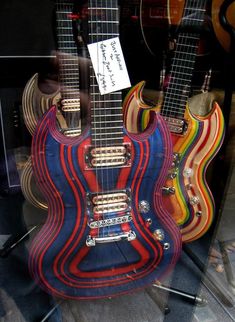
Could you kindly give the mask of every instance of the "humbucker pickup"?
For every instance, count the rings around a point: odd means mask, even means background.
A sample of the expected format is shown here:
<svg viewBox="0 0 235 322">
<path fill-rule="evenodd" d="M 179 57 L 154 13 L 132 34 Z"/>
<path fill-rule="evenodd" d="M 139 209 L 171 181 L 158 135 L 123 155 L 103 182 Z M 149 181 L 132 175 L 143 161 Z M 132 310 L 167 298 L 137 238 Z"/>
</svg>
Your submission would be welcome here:
<svg viewBox="0 0 235 322">
<path fill-rule="evenodd" d="M 171 132 L 179 134 L 183 134 L 187 129 L 187 122 L 186 124 L 185 120 L 175 118 L 164 116 L 164 119 L 167 123 L 168 127 L 170 131 Z"/>
<path fill-rule="evenodd" d="M 128 190 L 120 190 L 108 192 L 87 193 L 87 205 L 88 211 L 92 216 L 95 215 L 100 215 L 112 213 L 125 213 L 130 211 L 130 205 L 131 201 L 130 194 L 130 190 L 126 189 Z"/>
<path fill-rule="evenodd" d="M 85 161 L 87 169 L 91 168 L 114 167 L 119 167 L 119 166 L 123 167 L 128 166 L 128 168 L 131 164 L 131 160 L 130 145 L 128 144 L 123 144 L 125 145 L 115 146 L 106 146 L 104 147 L 100 146 L 96 147 L 92 146 L 86 148 L 85 157 Z"/>
</svg>

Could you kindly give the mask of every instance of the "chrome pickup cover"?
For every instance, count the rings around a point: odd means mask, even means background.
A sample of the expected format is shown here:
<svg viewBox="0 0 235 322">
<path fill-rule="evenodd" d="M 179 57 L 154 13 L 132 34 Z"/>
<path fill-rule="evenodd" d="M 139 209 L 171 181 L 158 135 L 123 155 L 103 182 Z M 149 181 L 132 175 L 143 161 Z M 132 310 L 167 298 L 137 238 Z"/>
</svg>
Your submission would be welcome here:
<svg viewBox="0 0 235 322">
<path fill-rule="evenodd" d="M 164 119 L 167 123 L 168 127 L 171 132 L 179 134 L 183 134 L 183 133 L 186 129 L 187 128 L 186 123 L 185 121 L 180 119 L 164 116 Z"/>
<path fill-rule="evenodd" d="M 93 168 L 97 167 L 98 168 L 105 167 L 130 166 L 131 164 L 130 144 L 125 144 L 123 145 L 118 146 L 96 147 L 86 147 L 85 156 L 85 161 L 88 169 L 89 168 Z"/>
<path fill-rule="evenodd" d="M 128 190 L 117 190 L 119 191 L 115 191 L 106 193 L 88 193 L 87 196 L 87 200 L 88 210 L 90 214 L 106 214 L 115 212 L 118 213 L 128 212 L 130 209 L 130 202 L 131 200 L 130 195 L 130 191 Z"/>
<path fill-rule="evenodd" d="M 61 100 L 61 107 L 62 111 L 68 112 L 72 112 L 79 111 L 80 109 L 80 100 L 78 99 L 65 99 Z"/>
</svg>

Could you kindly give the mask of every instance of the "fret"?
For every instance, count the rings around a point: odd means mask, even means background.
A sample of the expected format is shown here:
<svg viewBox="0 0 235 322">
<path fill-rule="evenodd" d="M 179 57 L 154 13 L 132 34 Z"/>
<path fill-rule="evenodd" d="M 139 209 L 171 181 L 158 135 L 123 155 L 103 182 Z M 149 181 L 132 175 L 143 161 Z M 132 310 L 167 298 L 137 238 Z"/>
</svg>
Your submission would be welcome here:
<svg viewBox="0 0 235 322">
<path fill-rule="evenodd" d="M 73 80 L 75 83 L 76 78 L 78 83 L 79 80 L 78 73 L 79 72 L 77 68 L 77 70 L 73 69 L 72 68 L 71 72 L 68 70 L 66 70 L 62 69 L 64 70 L 60 72 L 60 76 L 69 80 Z"/>
<path fill-rule="evenodd" d="M 110 140 L 108 141 L 118 140 L 122 141 L 123 139 L 123 137 L 121 136 L 119 137 L 108 137 L 104 138 L 100 137 L 95 137 L 94 136 L 93 141 L 99 141 L 97 142 L 104 141 Z"/>
<path fill-rule="evenodd" d="M 170 90 L 170 88 L 167 92 L 167 94 L 178 95 L 184 97 L 184 96 L 186 97 L 188 96 L 184 93 L 188 92 L 188 90 L 189 90 L 187 86 L 185 89 L 185 87 L 181 89 L 173 88 Z M 180 94 L 177 94 L 178 91 Z"/>
<path fill-rule="evenodd" d="M 174 74 L 178 74 L 180 75 L 184 74 L 182 75 L 192 77 L 192 73 L 188 73 L 184 72 L 181 70 L 177 71 L 176 69 L 174 72 Z M 176 66 L 174 67 L 178 68 L 178 66 Z"/>
<path fill-rule="evenodd" d="M 193 70 L 194 68 L 190 66 L 188 66 L 182 65 L 184 66 L 179 66 L 187 69 L 189 69 Z M 180 68 L 179 67 L 177 64 L 172 64 L 172 67 Z"/>
<path fill-rule="evenodd" d="M 69 88 L 63 87 L 63 92 L 68 92 L 73 93 L 73 92 L 77 93 L 78 91 L 78 89 L 77 89 L 73 87 L 74 88 Z"/>
<path fill-rule="evenodd" d="M 60 49 L 65 50 L 63 49 L 68 49 L 66 50 L 70 49 L 74 50 L 75 47 L 73 46 L 68 46 L 64 47 L 66 46 L 61 46 Z"/>
<path fill-rule="evenodd" d="M 116 135 L 122 135 L 123 133 L 123 131 L 117 131 L 113 132 L 115 131 L 110 131 L 110 133 L 108 133 L 109 134 Z M 103 136 L 107 135 L 108 134 L 106 133 L 102 132 L 103 133 L 97 133 L 96 131 L 96 135 L 101 136 Z M 107 130 L 107 128 L 104 129 Z M 97 128 L 96 130 L 98 130 Z"/>
<path fill-rule="evenodd" d="M 56 10 L 56 12 L 58 15 L 61 14 L 67 14 L 71 13 L 71 11 L 67 11 L 63 10 L 65 11 Z"/>
<path fill-rule="evenodd" d="M 111 129 L 111 130 L 123 128 L 122 129 L 124 128 L 121 126 L 106 126 L 104 127 L 99 127 L 98 130 L 105 130 L 103 129 L 107 130 Z"/>
<path fill-rule="evenodd" d="M 108 108 L 106 109 L 111 110 L 121 110 L 121 107 L 120 106 L 116 107 L 117 106 L 113 107 L 108 106 Z M 95 111 L 103 110 L 103 106 L 102 108 L 100 107 L 95 107 Z"/>
<path fill-rule="evenodd" d="M 101 118 L 116 117 L 121 117 L 121 119 L 123 115 L 121 114 L 106 114 L 100 115 L 102 114 L 91 113 L 91 115 L 97 118 Z"/>
<path fill-rule="evenodd" d="M 92 33 L 94 34 L 91 33 L 89 34 L 93 39 L 97 36 L 113 36 L 111 37 L 119 36 L 119 33 L 113 33 L 109 32 L 111 33 Z"/>
<path fill-rule="evenodd" d="M 103 103 L 104 102 L 109 103 L 118 102 L 122 102 L 122 100 L 96 100 L 98 101 L 94 100 L 92 101 L 95 102 Z"/>
<path fill-rule="evenodd" d="M 77 85 L 78 85 L 78 84 L 77 80 L 75 83 L 75 81 L 71 81 L 67 80 L 67 78 L 64 79 L 64 84 L 66 84 L 69 88 L 69 86 L 73 86 L 73 87 Z"/>
<path fill-rule="evenodd" d="M 71 23 L 71 19 L 60 19 L 59 18 L 58 23 L 64 23 L 62 22 Z M 68 13 L 69 15 L 69 12 Z"/>
<path fill-rule="evenodd" d="M 118 8 L 103 7 L 88 7 L 88 10 L 92 11 L 101 10 L 107 10 L 114 11 L 118 11 Z"/>
<path fill-rule="evenodd" d="M 78 64 L 78 62 L 77 58 L 71 57 L 62 57 L 64 56 L 60 57 L 60 60 L 66 63 L 68 61 L 73 61 Z"/>
<path fill-rule="evenodd" d="M 57 29 L 62 30 L 71 30 L 71 27 L 66 27 L 58 26 Z"/>
<path fill-rule="evenodd" d="M 206 9 L 197 8 L 189 7 L 185 7 L 185 10 L 187 10 L 199 12 L 203 12 L 204 14 L 205 10 Z"/>
<path fill-rule="evenodd" d="M 96 23 L 101 24 L 119 24 L 119 21 L 115 20 L 116 21 L 104 21 L 99 20 L 95 21 L 90 21 L 87 23 L 92 24 L 98 24 Z"/>
<path fill-rule="evenodd" d="M 109 123 L 119 123 L 123 124 L 123 120 L 109 120 Z M 100 122 L 99 121 L 91 120 L 91 124 L 100 124 Z M 105 128 L 107 128 L 106 126 Z"/>
</svg>

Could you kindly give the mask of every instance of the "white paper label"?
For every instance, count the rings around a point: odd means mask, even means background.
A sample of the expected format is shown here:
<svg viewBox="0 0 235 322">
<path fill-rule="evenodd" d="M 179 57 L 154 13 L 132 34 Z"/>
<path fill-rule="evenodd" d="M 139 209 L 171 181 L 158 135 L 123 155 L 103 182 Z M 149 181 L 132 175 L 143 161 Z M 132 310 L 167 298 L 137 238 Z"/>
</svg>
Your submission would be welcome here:
<svg viewBox="0 0 235 322">
<path fill-rule="evenodd" d="M 91 44 L 88 45 L 88 48 L 98 84 L 100 92 L 102 95 L 123 89 L 131 86 L 130 81 L 125 62 L 120 43 L 119 38 L 115 36 L 115 38 L 110 39 Z"/>
</svg>

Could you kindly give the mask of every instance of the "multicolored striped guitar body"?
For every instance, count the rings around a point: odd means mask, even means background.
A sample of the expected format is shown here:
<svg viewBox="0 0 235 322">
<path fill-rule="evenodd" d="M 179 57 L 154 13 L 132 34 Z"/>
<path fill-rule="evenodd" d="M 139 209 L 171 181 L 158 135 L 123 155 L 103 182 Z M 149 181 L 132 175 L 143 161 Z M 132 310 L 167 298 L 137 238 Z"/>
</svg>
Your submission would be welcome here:
<svg viewBox="0 0 235 322">
<path fill-rule="evenodd" d="M 123 294 L 138 288 L 144 287 L 159 278 L 174 265 L 179 255 L 181 240 L 179 232 L 171 217 L 163 210 L 161 189 L 171 162 L 171 140 L 165 125 L 160 116 L 156 116 L 149 127 L 144 133 L 137 135 L 124 134 L 123 145 L 94 148 L 92 143 L 89 129 L 78 138 L 66 138 L 57 131 L 55 118 L 56 108 L 52 108 L 41 121 L 33 138 L 32 155 L 34 173 L 48 204 L 48 219 L 34 241 L 30 253 L 30 269 L 35 280 L 47 290 L 55 295 L 70 298 L 98 298 Z M 123 165 L 93 166 L 103 159 L 95 156 L 99 149 L 112 150 L 112 156 L 109 161 L 103 160 L 114 164 L 119 162 Z M 125 153 L 120 156 L 114 156 L 121 150 Z"/>
<path fill-rule="evenodd" d="M 178 34 L 174 56 L 172 60 L 171 69 L 167 86 L 164 92 L 164 97 L 158 106 L 149 106 L 144 103 L 142 97 L 142 91 L 144 86 L 144 82 L 137 84 L 130 92 L 127 96 L 124 103 L 124 118 L 126 127 L 128 131 L 136 133 L 140 132 L 147 126 L 149 119 L 149 110 L 153 109 L 159 111 L 167 123 L 170 130 L 173 146 L 173 156 L 174 160 L 166 181 L 162 189 L 163 193 L 163 199 L 165 208 L 171 213 L 176 222 L 181 227 L 182 239 L 185 242 L 189 242 L 199 238 L 207 231 L 211 224 L 214 216 L 215 210 L 213 197 L 206 181 L 206 171 L 209 164 L 221 146 L 224 134 L 224 122 L 222 113 L 217 103 L 213 102 L 209 112 L 207 98 L 198 98 L 198 108 L 194 109 L 193 113 L 189 110 L 187 103 L 191 86 L 191 82 L 200 36 L 198 31 L 203 25 L 206 0 L 199 2 L 186 0 L 181 25 L 179 29 L 184 31 Z"/>
<path fill-rule="evenodd" d="M 61 134 L 56 126 L 56 108 L 54 107 L 44 116 L 35 133 L 32 144 L 32 158 L 34 174 L 48 205 L 48 217 L 43 227 L 35 239 L 31 248 L 29 265 L 33 278 L 47 291 L 57 296 L 75 299 L 90 299 L 108 297 L 127 293 L 144 287 L 159 279 L 175 265 L 181 249 L 181 235 L 173 219 L 163 208 L 161 189 L 172 161 L 172 146 L 169 131 L 161 116 L 153 113 L 148 128 L 141 134 L 128 134 L 123 127 L 122 102 L 122 95 L 119 91 L 101 95 L 92 68 L 90 68 L 90 124 L 79 137 L 70 138 Z M 106 8 L 106 1 L 90 1 L 88 7 L 91 12 L 89 24 L 89 35 L 94 43 L 118 36 L 118 9 L 117 0 L 110 1 L 110 8 Z"/>
<path fill-rule="evenodd" d="M 187 127 L 183 133 L 178 134 L 171 131 L 171 137 L 173 145 L 173 154 L 174 160 L 166 181 L 163 186 L 163 200 L 164 206 L 173 217 L 181 229 L 182 239 L 185 243 L 199 238 L 207 231 L 211 224 L 214 216 L 215 208 L 213 197 L 206 180 L 206 171 L 208 166 L 218 151 L 222 143 L 224 134 L 224 122 L 222 113 L 220 107 L 216 102 L 212 102 L 212 109 L 203 116 L 197 115 L 190 112 L 190 107 L 187 106 L 184 116 L 185 123 Z M 124 117 L 128 131 L 141 131 L 148 125 L 150 109 L 143 101 L 141 92 L 142 93 L 144 82 L 136 85 L 129 93 L 124 102 Z M 201 105 L 198 96 L 198 107 Z M 159 110 L 160 106 L 154 109 Z M 135 123 L 135 127 L 130 125 Z"/>
</svg>

